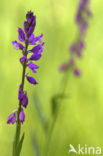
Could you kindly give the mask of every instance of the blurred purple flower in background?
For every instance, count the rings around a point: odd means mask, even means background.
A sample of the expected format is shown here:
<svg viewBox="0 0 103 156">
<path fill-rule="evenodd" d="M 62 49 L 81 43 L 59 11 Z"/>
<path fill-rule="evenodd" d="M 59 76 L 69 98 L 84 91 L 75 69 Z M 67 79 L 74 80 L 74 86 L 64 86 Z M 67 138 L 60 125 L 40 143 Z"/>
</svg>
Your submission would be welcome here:
<svg viewBox="0 0 103 156">
<path fill-rule="evenodd" d="M 61 65 L 60 67 L 60 71 L 67 71 L 71 66 L 73 70 L 73 72 L 75 75 L 76 76 L 80 76 L 81 74 L 80 70 L 76 67 L 76 57 L 80 58 L 82 57 L 82 53 L 85 47 L 85 43 L 84 38 L 85 40 L 86 31 L 88 27 L 88 22 L 89 18 L 93 15 L 92 14 L 89 8 L 89 4 L 90 0 L 80 0 L 78 7 L 78 9 L 76 14 L 75 21 L 78 27 L 78 33 L 77 40 L 71 44 L 70 49 L 69 47 L 70 56 L 69 60 Z"/>
<path fill-rule="evenodd" d="M 24 81 L 25 77 L 27 78 L 28 82 L 35 85 L 39 83 L 32 77 L 28 76 L 27 77 L 26 70 L 27 67 L 33 71 L 33 73 L 36 73 L 36 69 L 37 69 L 40 67 L 38 66 L 31 61 L 36 61 L 40 59 L 42 55 L 44 42 L 42 42 L 42 40 L 43 34 L 42 34 L 39 36 L 35 37 L 33 33 L 34 30 L 36 25 L 36 16 L 33 15 L 33 12 L 29 11 L 26 15 L 26 21 L 24 21 L 24 30 L 20 28 L 18 28 L 18 39 L 25 44 L 25 46 L 22 44 L 16 41 L 11 42 L 16 50 L 18 49 L 22 50 L 22 52 L 23 56 L 20 59 L 20 61 L 23 67 L 22 81 L 19 88 L 18 98 L 19 100 L 19 107 L 17 113 L 14 113 L 9 116 L 7 122 L 8 124 L 12 123 L 12 124 L 16 122 L 16 120 L 18 124 L 20 120 L 22 124 L 23 123 L 25 118 L 25 113 L 24 115 L 23 107 L 26 108 L 28 104 L 28 98 L 27 93 L 28 92 L 24 91 Z M 28 51 L 28 47 L 29 45 L 33 45 L 33 48 L 29 50 Z M 30 56 L 30 54 L 31 54 L 33 55 Z M 29 57 L 28 55 L 29 54 Z"/>
</svg>

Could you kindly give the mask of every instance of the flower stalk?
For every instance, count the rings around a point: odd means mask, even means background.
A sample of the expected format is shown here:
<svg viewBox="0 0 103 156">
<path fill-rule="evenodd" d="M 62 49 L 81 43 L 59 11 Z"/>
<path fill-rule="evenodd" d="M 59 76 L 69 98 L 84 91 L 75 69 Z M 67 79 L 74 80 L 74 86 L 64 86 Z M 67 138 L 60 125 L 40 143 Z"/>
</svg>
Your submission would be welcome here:
<svg viewBox="0 0 103 156">
<path fill-rule="evenodd" d="M 70 56 L 67 62 L 63 63 L 60 67 L 60 71 L 63 72 L 64 72 L 63 83 L 63 88 L 61 89 L 61 93 L 59 93 L 56 95 L 52 97 L 52 108 L 53 116 L 51 126 L 49 131 L 48 134 L 46 146 L 46 154 L 44 155 L 48 156 L 50 144 L 51 139 L 52 135 L 57 119 L 59 113 L 58 112 L 62 103 L 62 101 L 65 97 L 65 92 L 68 82 L 68 77 L 69 71 L 73 71 L 74 75 L 78 77 L 79 76 L 81 75 L 81 71 L 77 68 L 76 61 L 76 57 L 79 58 L 83 57 L 82 56 L 82 53 L 85 47 L 85 41 L 84 41 L 86 33 L 88 26 L 88 21 L 92 14 L 90 10 L 89 5 L 90 0 L 79 0 L 78 8 L 77 11 L 75 20 L 78 28 L 78 34 L 77 38 L 71 45 L 69 49 L 70 55 Z"/>
<path fill-rule="evenodd" d="M 16 155 L 18 152 L 18 146 L 20 141 L 20 137 L 21 123 L 22 122 L 23 124 L 23 120 L 21 120 L 21 122 L 20 122 L 19 118 L 21 110 L 22 110 L 22 106 L 21 101 L 19 101 L 19 105 L 17 113 L 17 118 L 16 131 L 16 136 L 14 140 L 13 152 L 13 156 L 17 156 Z M 21 86 L 21 88 L 24 92 L 24 83 L 25 79 L 26 67 L 26 60 L 23 65 L 22 79 Z M 26 49 L 25 50 L 24 56 L 28 57 L 27 56 L 27 52 L 28 44 L 26 41 L 25 45 Z"/>
<path fill-rule="evenodd" d="M 23 67 L 21 84 L 19 86 L 18 99 L 19 101 L 18 110 L 14 112 L 8 117 L 7 122 L 8 124 L 12 124 L 16 123 L 16 133 L 13 146 L 13 156 L 20 156 L 20 152 L 21 152 L 22 145 L 24 138 L 24 133 L 20 139 L 21 123 L 23 124 L 25 120 L 25 117 L 24 108 L 27 108 L 28 102 L 28 100 L 27 91 L 24 90 L 24 86 L 25 78 L 26 78 L 28 82 L 34 85 L 37 85 L 38 83 L 35 78 L 28 76 L 28 74 L 26 74 L 26 68 L 32 69 L 33 73 L 36 73 L 36 69 L 37 69 L 40 67 L 33 63 L 33 61 L 38 61 L 41 57 L 42 55 L 44 42 L 42 42 L 42 40 L 43 34 L 42 34 L 39 36 L 35 37 L 33 33 L 34 30 L 36 25 L 36 16 L 33 15 L 33 12 L 29 11 L 26 15 L 26 21 L 24 21 L 24 30 L 20 28 L 18 28 L 18 37 L 20 41 L 24 43 L 24 45 L 16 41 L 13 41 L 12 43 L 16 50 L 20 49 L 22 51 L 22 55 L 24 55 L 20 58 L 20 62 L 22 66 Z M 30 45 L 33 45 L 33 48 L 30 50 L 28 50 L 28 46 Z M 31 53 L 31 57 L 30 55 Z"/>
</svg>

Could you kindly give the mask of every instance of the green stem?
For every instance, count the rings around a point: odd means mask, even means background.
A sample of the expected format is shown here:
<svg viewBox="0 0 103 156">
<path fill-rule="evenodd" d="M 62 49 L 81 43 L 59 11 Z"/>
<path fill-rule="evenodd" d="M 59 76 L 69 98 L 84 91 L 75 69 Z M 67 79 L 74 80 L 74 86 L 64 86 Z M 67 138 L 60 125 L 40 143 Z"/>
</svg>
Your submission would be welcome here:
<svg viewBox="0 0 103 156">
<path fill-rule="evenodd" d="M 51 139 L 55 125 L 57 120 L 58 114 L 58 113 L 57 111 L 54 117 L 53 115 L 53 118 L 50 130 L 48 133 L 46 143 L 46 149 L 45 156 L 48 156 L 49 150 Z M 65 92 L 67 86 L 68 78 L 68 69 L 65 73 L 65 74 L 63 78 L 64 85 L 63 86 L 61 95 L 63 95 Z M 62 96 L 59 102 L 59 107 L 60 107 L 60 106 L 62 102 L 63 99 Z M 60 109 L 60 108 L 59 108 L 59 109 Z"/>
<path fill-rule="evenodd" d="M 16 128 L 16 132 L 14 140 L 13 148 L 13 152 L 12 156 L 18 156 L 18 153 L 17 155 L 18 151 L 18 147 L 20 140 L 21 125 L 21 123 L 19 119 L 19 115 L 21 111 L 22 107 L 21 102 L 19 102 L 19 105 L 17 113 L 17 121 Z M 26 66 L 27 62 L 25 61 L 23 65 L 22 79 L 21 86 L 22 90 L 24 90 L 24 84 L 25 78 Z M 27 56 L 28 41 L 26 41 L 25 44 L 26 49 L 25 50 L 24 55 Z"/>
</svg>

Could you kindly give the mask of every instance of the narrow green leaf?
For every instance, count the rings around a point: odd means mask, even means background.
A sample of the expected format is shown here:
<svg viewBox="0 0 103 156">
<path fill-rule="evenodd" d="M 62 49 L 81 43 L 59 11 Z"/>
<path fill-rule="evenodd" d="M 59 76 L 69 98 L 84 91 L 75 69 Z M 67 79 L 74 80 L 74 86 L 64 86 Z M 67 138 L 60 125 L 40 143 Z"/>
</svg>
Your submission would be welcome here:
<svg viewBox="0 0 103 156">
<path fill-rule="evenodd" d="M 41 107 L 39 98 L 38 98 L 37 94 L 35 94 L 34 99 L 35 108 L 36 108 L 38 115 L 40 119 L 42 125 L 45 132 L 47 132 L 48 126 L 48 122 L 44 115 Z"/>
<path fill-rule="evenodd" d="M 52 114 L 55 115 L 58 111 L 58 106 L 62 99 L 67 98 L 67 96 L 63 94 L 56 94 L 58 95 L 54 95 L 51 100 Z"/>
<path fill-rule="evenodd" d="M 13 144 L 13 151 L 12 156 L 19 156 L 17 154 L 17 150 L 19 142 L 20 136 L 21 127 L 21 123 L 18 124 L 20 125 L 16 127 L 16 131 Z"/>
<path fill-rule="evenodd" d="M 32 138 L 32 143 L 34 151 L 36 155 L 37 156 L 43 156 L 41 154 L 41 150 L 40 150 L 36 136 L 34 132 L 33 131 Z"/>
<path fill-rule="evenodd" d="M 20 156 L 21 151 L 24 139 L 25 134 L 23 132 L 23 134 L 20 141 L 18 145 L 17 151 L 15 152 L 17 152 L 17 156 Z"/>
</svg>

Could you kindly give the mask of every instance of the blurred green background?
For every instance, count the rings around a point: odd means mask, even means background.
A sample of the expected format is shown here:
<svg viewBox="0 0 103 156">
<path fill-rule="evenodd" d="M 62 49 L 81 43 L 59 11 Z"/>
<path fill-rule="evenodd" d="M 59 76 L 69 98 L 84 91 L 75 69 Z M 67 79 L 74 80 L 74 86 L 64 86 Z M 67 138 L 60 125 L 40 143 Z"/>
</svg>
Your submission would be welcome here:
<svg viewBox="0 0 103 156">
<path fill-rule="evenodd" d="M 68 47 L 75 38 L 77 33 L 77 28 L 74 21 L 77 5 L 79 1 L 71 0 L 16 0 L 18 1 L 10 0 L 0 0 L 0 154 L 3 156 L 11 156 L 12 146 L 15 130 L 15 125 L 7 125 L 6 122 L 8 116 L 13 110 L 17 109 L 18 103 L 17 99 L 18 85 L 21 81 L 21 76 L 22 68 L 19 62 L 19 59 L 21 55 L 20 51 L 14 50 L 11 43 L 13 40 L 17 40 L 18 36 L 17 31 L 18 27 L 23 27 L 23 22 L 25 18 L 25 15 L 28 10 L 32 10 L 37 16 L 37 24 L 35 32 L 36 35 L 43 33 L 44 35 L 43 41 L 45 42 L 45 46 L 42 59 L 37 64 L 41 66 L 37 74 L 34 75 L 40 85 L 35 86 L 25 83 L 25 88 L 28 92 L 29 100 L 29 105 L 25 112 L 26 114 L 26 120 L 22 127 L 22 132 L 25 131 L 25 138 L 22 151 L 21 156 L 35 156 L 34 150 L 31 141 L 31 134 L 35 132 L 40 148 L 44 153 L 45 139 L 41 124 L 34 106 L 34 97 L 35 93 L 38 94 L 41 104 L 42 110 L 47 119 L 51 120 L 51 97 L 58 92 L 63 74 L 59 73 L 58 68 L 62 62 L 68 59 Z M 91 19 L 89 28 L 86 37 L 86 48 L 83 55 L 83 59 L 78 62 L 78 66 L 82 71 L 82 77 L 76 78 L 70 72 L 66 93 L 70 98 L 63 100 L 62 104 L 56 124 L 51 140 L 49 154 L 51 156 L 68 156 L 69 143 L 77 147 L 78 144 L 92 146 L 103 146 L 103 58 L 103 6 L 103 0 L 91 0 L 91 9 L 93 13 L 93 18 Z"/>
</svg>

